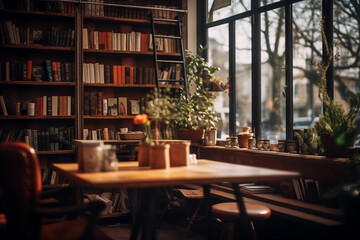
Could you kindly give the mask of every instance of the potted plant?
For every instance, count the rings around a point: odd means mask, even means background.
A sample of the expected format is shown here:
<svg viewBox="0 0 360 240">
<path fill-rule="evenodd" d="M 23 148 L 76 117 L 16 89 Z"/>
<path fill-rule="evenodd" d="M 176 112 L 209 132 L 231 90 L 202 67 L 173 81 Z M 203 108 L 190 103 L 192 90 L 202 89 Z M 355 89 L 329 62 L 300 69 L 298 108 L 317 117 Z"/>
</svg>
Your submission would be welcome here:
<svg viewBox="0 0 360 240">
<path fill-rule="evenodd" d="M 326 59 L 318 63 L 313 62 L 312 64 L 318 67 L 318 78 L 317 82 L 319 89 L 319 98 L 322 102 L 324 107 L 324 112 L 319 117 L 319 122 L 315 125 L 320 135 L 326 156 L 331 157 L 339 157 L 344 156 L 347 148 L 353 146 L 357 133 L 355 123 L 356 117 L 360 110 L 360 91 L 354 97 L 349 99 L 350 105 L 350 110 L 346 113 L 343 106 L 336 101 L 330 98 L 326 90 L 326 73 L 333 60 L 333 47 L 336 48 L 335 60 L 339 60 L 338 43 L 334 42 L 330 44 L 327 42 L 322 19 L 321 26 L 321 31 L 327 56 Z"/>
<path fill-rule="evenodd" d="M 322 155 L 324 150 L 322 146 L 320 137 L 317 132 L 318 131 L 314 128 L 309 128 L 303 133 L 302 137 L 299 133 L 295 133 L 295 137 L 297 138 L 303 154 Z"/>
<path fill-rule="evenodd" d="M 187 96 L 186 95 L 183 89 L 181 89 L 179 98 L 174 99 L 178 113 L 177 117 L 174 119 L 179 130 L 179 135 L 180 139 L 187 139 L 197 143 L 201 142 L 204 138 L 205 130 L 211 131 L 208 136 L 212 135 L 211 138 L 215 140 L 216 130 L 215 126 L 217 122 L 217 118 L 212 101 L 216 98 L 208 92 L 211 82 L 214 82 L 215 76 L 213 75 L 219 68 L 211 66 L 198 54 L 194 54 L 190 51 L 186 51 L 186 68 L 188 83 L 189 87 L 195 84 L 195 91 Z M 200 53 L 206 49 L 200 45 L 199 51 Z M 215 81 L 219 82 L 219 77 Z M 216 141 L 211 141 L 213 145 Z"/>
</svg>

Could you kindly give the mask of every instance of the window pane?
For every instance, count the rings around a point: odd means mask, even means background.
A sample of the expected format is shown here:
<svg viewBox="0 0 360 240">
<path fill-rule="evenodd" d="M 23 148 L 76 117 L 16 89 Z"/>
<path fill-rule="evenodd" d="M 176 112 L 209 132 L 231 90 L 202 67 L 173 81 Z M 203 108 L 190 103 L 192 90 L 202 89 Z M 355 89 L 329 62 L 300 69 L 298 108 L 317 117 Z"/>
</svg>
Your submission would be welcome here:
<svg viewBox="0 0 360 240">
<path fill-rule="evenodd" d="M 285 43 L 284 28 L 285 8 L 280 8 L 261 14 L 261 30 L 263 34 L 261 36 L 261 84 L 261 116 L 262 114 L 261 125 L 262 130 L 261 134 L 262 138 L 270 139 L 272 143 L 279 139 L 285 139 L 285 102 L 286 100 L 282 93 L 285 85 L 285 73 L 284 69 L 285 63 Z"/>
<path fill-rule="evenodd" d="M 207 21 L 208 23 L 211 22 L 225 18 L 250 10 L 251 6 L 251 0 L 208 0 L 207 3 L 208 10 Z"/>
<path fill-rule="evenodd" d="M 334 39 L 339 42 L 340 61 L 335 61 L 334 76 L 334 98 L 343 104 L 347 112 L 349 108 L 348 98 L 354 96 L 360 89 L 360 57 L 359 53 L 360 49 L 360 36 L 359 34 L 360 18 L 358 9 L 359 1 L 334 0 Z M 356 123 L 360 131 L 360 116 L 358 116 Z M 356 146 L 360 146 L 360 135 L 356 142 Z"/>
<path fill-rule="evenodd" d="M 222 78 L 222 82 L 226 83 L 229 73 L 229 40 L 228 25 L 222 25 L 208 29 L 208 56 L 209 64 L 220 68 L 221 69 L 214 74 Z M 216 98 L 214 101 L 214 106 L 217 113 L 219 114 L 220 120 L 217 127 L 218 131 L 218 138 L 224 139 L 229 136 L 229 95 L 225 92 L 215 92 Z"/>
<path fill-rule="evenodd" d="M 251 60 L 252 62 L 251 53 L 251 26 L 250 19 L 246 19 L 242 20 L 236 21 L 236 128 L 237 126 L 236 133 L 241 132 L 241 127 L 247 126 L 251 126 L 251 88 Z"/>
<path fill-rule="evenodd" d="M 322 112 L 322 104 L 318 97 L 318 87 L 316 86 L 317 74 L 317 68 L 309 64 L 312 61 L 320 62 L 322 57 L 322 45 L 320 25 L 320 21 L 322 16 L 321 7 L 321 1 L 304 0 L 305 1 L 294 4 L 293 11 L 293 30 L 294 42 L 293 53 L 294 57 L 293 64 L 293 90 L 294 88 L 293 99 L 294 129 L 305 129 L 313 125 L 318 118 L 316 117 Z"/>
</svg>

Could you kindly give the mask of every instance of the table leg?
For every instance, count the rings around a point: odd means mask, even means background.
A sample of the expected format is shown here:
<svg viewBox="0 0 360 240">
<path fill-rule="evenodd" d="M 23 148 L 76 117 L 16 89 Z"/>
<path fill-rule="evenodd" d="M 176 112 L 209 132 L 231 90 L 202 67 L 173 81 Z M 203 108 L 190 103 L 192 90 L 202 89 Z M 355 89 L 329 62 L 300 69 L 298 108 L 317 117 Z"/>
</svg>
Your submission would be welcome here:
<svg viewBox="0 0 360 240">
<path fill-rule="evenodd" d="M 144 194 L 142 190 L 140 190 L 138 191 L 137 200 L 137 206 L 133 208 L 136 211 L 134 215 L 133 223 L 131 231 L 130 239 L 132 240 L 136 240 L 138 237 L 138 235 L 144 214 L 145 210 L 145 207 Z"/>
<path fill-rule="evenodd" d="M 235 196 L 237 200 L 237 204 L 239 209 L 240 209 L 240 218 L 241 228 L 239 229 L 242 229 L 245 235 L 246 239 L 248 239 L 257 240 L 256 235 L 252 228 L 251 223 L 247 214 L 242 196 L 242 194 L 239 187 L 239 184 L 235 183 L 232 184 L 233 187 Z"/>
<path fill-rule="evenodd" d="M 146 189 L 147 195 L 146 193 L 147 205 L 147 212 L 146 210 L 147 215 L 144 219 L 145 222 L 142 234 L 142 239 L 145 240 L 155 240 L 156 238 L 156 189 Z"/>
<path fill-rule="evenodd" d="M 141 231 L 141 240 L 155 240 L 156 238 L 156 193 L 157 189 L 143 189 L 139 191 L 138 204 L 137 210 L 135 214 L 135 218 L 133 222 L 130 238 L 132 240 L 137 240 L 139 232 Z"/>
<path fill-rule="evenodd" d="M 204 207 L 206 212 L 206 216 L 207 234 L 207 238 L 210 239 L 208 240 L 213 239 L 212 228 L 212 214 L 211 203 L 210 186 L 208 185 L 203 185 L 204 199 Z"/>
</svg>

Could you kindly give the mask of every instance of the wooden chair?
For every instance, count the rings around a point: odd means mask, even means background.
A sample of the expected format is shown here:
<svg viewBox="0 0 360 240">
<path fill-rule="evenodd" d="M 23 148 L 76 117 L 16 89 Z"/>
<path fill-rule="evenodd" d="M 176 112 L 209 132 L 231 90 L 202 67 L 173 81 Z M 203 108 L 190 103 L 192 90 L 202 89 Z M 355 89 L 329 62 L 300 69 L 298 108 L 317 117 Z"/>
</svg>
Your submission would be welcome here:
<svg viewBox="0 0 360 240">
<path fill-rule="evenodd" d="M 86 205 L 78 206 L 72 206 L 60 208 L 39 208 L 39 201 L 42 188 L 39 164 L 37 156 L 33 148 L 24 143 L 18 142 L 14 143 L 0 143 L 0 186 L 2 194 L 4 207 L 4 212 L 6 216 L 6 235 L 8 239 L 110 239 L 96 227 L 96 220 L 97 216 L 104 206 L 99 202 L 94 202 Z M 53 217 L 60 215 L 67 216 L 66 220 L 61 222 L 44 225 L 41 220 L 43 216 Z M 75 218 L 80 214 L 85 217 L 81 218 Z"/>
<path fill-rule="evenodd" d="M 234 239 L 234 223 L 240 220 L 240 212 L 236 202 L 226 202 L 224 203 L 219 203 L 212 206 L 212 212 L 214 216 L 220 219 L 224 224 L 224 228 L 223 233 L 221 237 L 225 237 L 225 239 Z M 249 202 L 245 202 L 245 206 L 247 214 L 251 222 L 251 225 L 254 231 L 253 221 L 265 220 L 269 218 L 271 214 L 271 210 L 267 207 L 263 205 L 255 203 Z"/>
</svg>

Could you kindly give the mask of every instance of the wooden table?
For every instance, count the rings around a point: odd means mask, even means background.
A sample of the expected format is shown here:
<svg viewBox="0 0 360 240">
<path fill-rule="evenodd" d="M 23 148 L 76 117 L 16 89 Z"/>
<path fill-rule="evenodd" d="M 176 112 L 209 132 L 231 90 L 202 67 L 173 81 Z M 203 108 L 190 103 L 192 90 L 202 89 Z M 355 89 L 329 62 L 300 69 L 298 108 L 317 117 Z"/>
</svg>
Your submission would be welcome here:
<svg viewBox="0 0 360 240">
<path fill-rule="evenodd" d="M 279 181 L 287 179 L 299 177 L 300 174 L 296 172 L 284 171 L 247 166 L 206 160 L 199 159 L 196 165 L 185 167 L 176 167 L 168 169 L 151 169 L 148 167 L 138 167 L 138 162 L 118 162 L 119 171 L 110 172 L 84 173 L 78 171 L 78 163 L 59 163 L 53 164 L 53 168 L 59 173 L 62 174 L 81 186 L 99 189 L 128 188 L 141 188 L 146 190 L 142 198 L 147 199 L 147 206 L 142 206 L 136 215 L 131 235 L 131 239 L 137 239 L 139 229 L 144 212 L 147 212 L 146 216 L 148 217 L 146 226 L 144 227 L 145 237 L 143 233 L 143 239 L 156 239 L 155 225 L 153 219 L 155 219 L 155 193 L 154 188 L 192 183 L 193 184 L 202 184 L 204 189 L 204 199 L 210 199 L 210 189 L 209 184 L 223 182 L 231 182 L 238 202 L 238 206 L 241 212 L 240 216 L 243 229 L 249 239 L 256 239 L 255 233 L 253 232 L 247 215 L 245 209 L 238 183 L 244 182 L 265 181 Z M 208 226 L 210 226 L 211 212 L 210 201 L 206 205 L 208 212 Z"/>
</svg>

